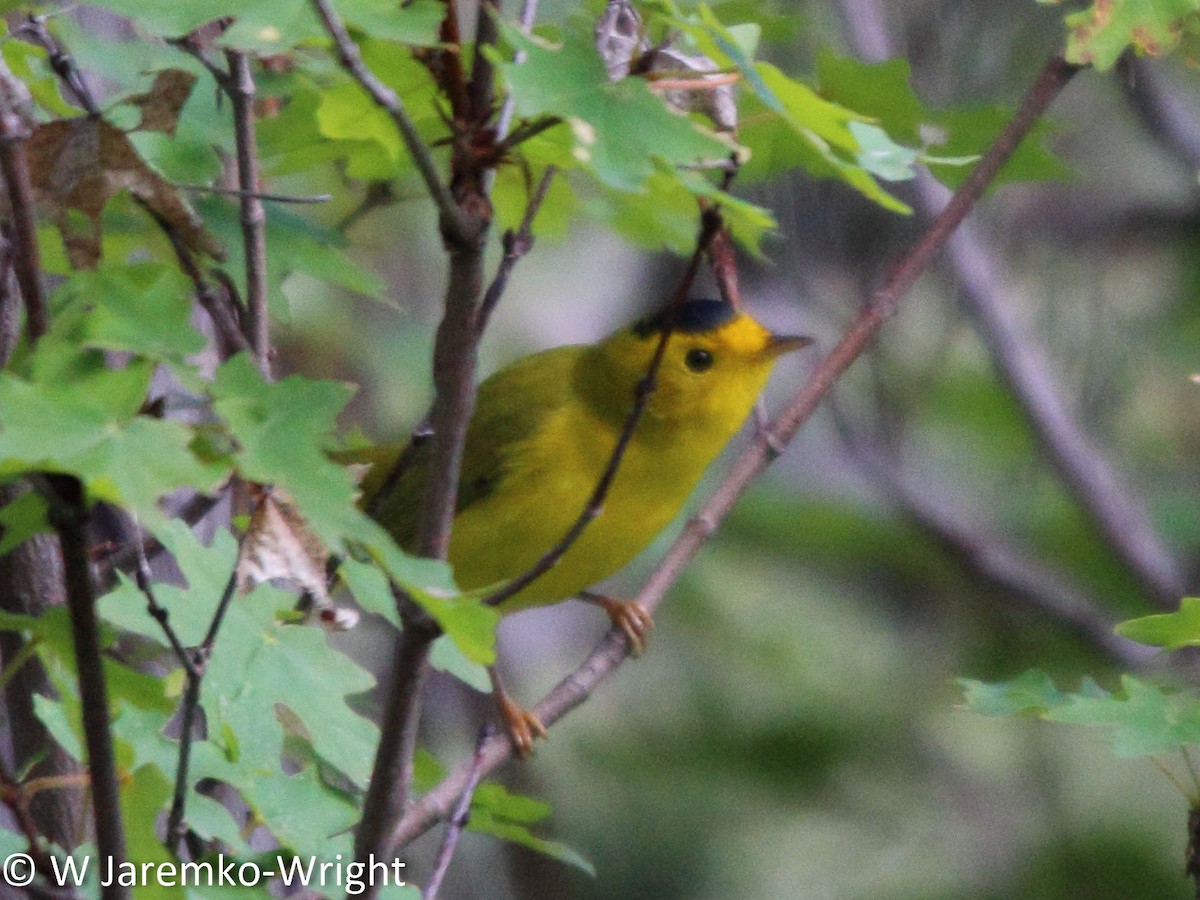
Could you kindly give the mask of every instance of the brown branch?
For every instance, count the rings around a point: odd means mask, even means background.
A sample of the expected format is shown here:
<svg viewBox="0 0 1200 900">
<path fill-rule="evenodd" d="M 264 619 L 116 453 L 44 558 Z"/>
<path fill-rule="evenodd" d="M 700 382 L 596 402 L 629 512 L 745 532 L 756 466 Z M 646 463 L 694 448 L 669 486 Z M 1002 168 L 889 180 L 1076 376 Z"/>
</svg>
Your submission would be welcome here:
<svg viewBox="0 0 1200 900">
<path fill-rule="evenodd" d="M 1064 403 L 1057 378 L 1047 358 L 1018 321 L 1011 279 L 974 224 L 966 222 L 948 242 L 948 258 L 962 288 L 964 306 L 985 343 L 999 373 L 1057 473 L 1082 509 L 1087 513 L 1110 548 L 1161 607 L 1174 609 L 1185 589 L 1179 564 L 1157 533 L 1144 506 L 1120 478 Z M 882 10 L 875 0 L 842 0 L 847 7 L 846 27 L 861 55 L 869 61 L 879 61 L 889 56 L 884 28 L 871 25 L 882 20 Z M 924 170 L 917 177 L 918 204 L 928 218 L 945 205 L 948 191 Z"/>
<path fill-rule="evenodd" d="M 300 195 L 300 196 L 276 194 L 255 189 L 250 191 L 238 188 L 224 188 L 207 185 L 180 183 L 174 183 L 174 188 L 195 192 L 242 197 L 249 196 L 257 197 L 261 201 L 305 205 L 326 203 L 333 199 L 331 194 Z"/>
<path fill-rule="evenodd" d="M 476 789 L 482 776 L 482 766 L 483 762 L 482 749 L 493 730 L 490 723 L 485 723 L 480 731 L 472 761 L 472 766 L 466 785 L 450 818 L 436 859 L 434 869 L 423 892 L 423 900 L 435 900 L 447 872 L 458 842 L 469 821 L 471 803 Z"/>
<path fill-rule="evenodd" d="M 2 712 L 8 726 L 14 767 L 36 777 L 67 775 L 79 773 L 79 764 L 55 742 L 37 715 L 34 705 L 35 695 L 55 696 L 54 689 L 40 660 L 33 657 L 18 667 L 17 660 L 29 653 L 32 643 L 25 643 L 18 633 L 6 632 L 0 635 L 0 659 L 5 660 Z M 0 562 L 0 608 L 14 613 L 37 616 L 49 609 L 66 603 L 62 557 L 58 537 L 53 534 L 34 534 L 11 551 Z M 70 850 L 78 843 L 82 813 L 81 795 L 54 791 L 34 799 L 30 807 L 41 834 L 55 844 Z M 10 503 L 29 487 L 24 481 L 0 485 L 0 506 Z"/>
<path fill-rule="evenodd" d="M 100 116 L 100 110 L 76 63 L 45 25 L 46 15 L 29 15 L 27 20 L 13 29 L 13 34 L 27 37 L 34 43 L 46 50 L 48 56 L 47 61 L 53 71 L 79 105 L 89 116 L 96 117 Z"/>
<path fill-rule="evenodd" d="M 365 66 L 357 46 L 350 37 L 341 19 L 333 9 L 330 0 L 313 0 L 314 7 L 334 42 L 340 63 L 349 73 L 390 116 L 400 132 L 402 139 L 438 209 L 442 230 L 461 237 L 469 233 L 466 221 L 441 177 L 428 147 L 421 138 L 400 97 Z"/>
<path fill-rule="evenodd" d="M 0 802 L 7 806 L 26 841 L 28 854 L 36 870 L 52 884 L 54 877 L 54 866 L 50 855 L 45 846 L 37 823 L 31 811 L 31 801 L 36 792 L 29 790 L 28 785 L 19 783 L 7 765 L 0 759 Z"/>
<path fill-rule="evenodd" d="M 72 475 L 40 476 L 36 481 L 48 504 L 48 519 L 58 534 L 63 556 L 67 604 L 70 615 L 82 711 L 83 726 L 92 788 L 92 801 L 97 849 L 106 869 L 109 864 L 118 866 L 126 861 L 125 836 L 119 801 L 119 785 L 110 726 L 110 713 L 101 646 L 100 630 L 95 608 L 95 594 L 90 567 L 87 532 L 88 508 L 82 483 Z M 100 888 L 103 900 L 123 900 L 131 895 L 128 888 L 114 882 Z"/>
<path fill-rule="evenodd" d="M 248 53 L 228 49 L 225 54 L 230 74 L 222 86 L 230 98 L 233 111 L 239 190 L 240 221 L 242 228 L 245 262 L 247 320 L 244 324 L 248 340 L 263 376 L 269 379 L 271 375 L 266 242 L 265 235 L 265 211 L 258 193 L 261 175 L 257 150 L 254 100 L 256 89 Z"/>
<path fill-rule="evenodd" d="M 522 257 L 532 249 L 534 241 L 532 233 L 533 222 L 543 203 L 553 179 L 558 171 L 556 166 L 550 165 L 546 169 L 537 187 L 529 199 L 517 232 L 507 231 L 503 237 L 503 256 L 495 274 L 485 293 L 478 312 L 476 323 L 476 332 L 481 335 L 506 288 L 513 269 Z"/>
<path fill-rule="evenodd" d="M 472 70 L 467 87 L 468 112 L 471 122 L 478 126 L 484 126 L 492 116 L 494 92 L 494 67 L 485 49 L 494 46 L 498 37 L 496 21 L 500 5 L 499 0 L 482 0 L 478 3 Z"/>
<path fill-rule="evenodd" d="M 210 318 L 216 333 L 218 355 L 221 360 L 226 360 L 238 352 L 253 352 L 239 321 L 238 310 L 228 301 L 229 297 L 218 293 L 203 275 L 192 250 L 172 223 L 147 204 L 138 199 L 139 204 L 154 220 L 171 244 L 181 271 L 187 276 L 192 283 L 198 301 Z"/>
<path fill-rule="evenodd" d="M 26 334 L 32 343 L 47 331 L 49 323 L 40 280 L 41 267 L 35 215 L 35 203 L 24 143 L 31 133 L 10 103 L 6 92 L 0 91 L 0 168 L 6 184 L 12 218 L 6 230 L 12 247 L 12 266 L 26 309 Z"/>
<path fill-rule="evenodd" d="M 881 326 L 894 314 L 899 303 L 953 231 L 986 190 L 1000 168 L 1078 69 L 1057 56 L 1049 60 L 1023 99 L 1021 106 L 960 188 L 881 289 L 875 293 L 838 342 L 768 428 L 760 431 L 735 462 L 725 479 L 668 550 L 635 599 L 650 613 L 655 609 L 686 566 L 758 474 L 765 469 L 791 439 L 843 373 L 867 347 Z M 627 657 L 630 648 L 622 632 L 613 627 L 581 665 L 567 676 L 531 711 L 548 727 L 588 698 L 595 689 Z M 470 777 L 471 764 L 457 768 L 414 804 L 391 833 L 391 845 L 401 847 L 445 817 Z M 479 748 L 485 775 L 513 754 L 506 736 L 496 736 Z"/>
</svg>

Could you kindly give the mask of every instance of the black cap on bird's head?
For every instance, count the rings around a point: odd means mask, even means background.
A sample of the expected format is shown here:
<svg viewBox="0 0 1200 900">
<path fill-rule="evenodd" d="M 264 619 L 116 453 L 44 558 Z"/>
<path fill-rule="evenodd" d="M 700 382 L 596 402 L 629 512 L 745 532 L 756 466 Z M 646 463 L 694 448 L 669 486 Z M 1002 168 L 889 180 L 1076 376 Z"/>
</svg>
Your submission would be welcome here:
<svg viewBox="0 0 1200 900">
<path fill-rule="evenodd" d="M 689 299 L 684 301 L 675 308 L 670 305 L 634 324 L 633 331 L 640 337 L 647 337 L 665 330 L 670 323 L 673 332 L 685 334 L 706 332 L 714 330 L 731 321 L 738 313 L 733 305 L 720 300 L 704 299 Z"/>
</svg>

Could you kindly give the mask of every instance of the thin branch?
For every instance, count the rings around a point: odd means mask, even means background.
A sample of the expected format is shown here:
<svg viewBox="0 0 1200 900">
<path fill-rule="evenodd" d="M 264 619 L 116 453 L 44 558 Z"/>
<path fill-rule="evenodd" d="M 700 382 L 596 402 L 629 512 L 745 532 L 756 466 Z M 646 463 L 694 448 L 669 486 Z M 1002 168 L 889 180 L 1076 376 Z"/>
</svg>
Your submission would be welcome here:
<svg viewBox="0 0 1200 900">
<path fill-rule="evenodd" d="M 14 28 L 13 34 L 27 36 L 31 41 L 45 49 L 48 55 L 47 62 L 63 84 L 75 98 L 79 106 L 86 111 L 89 116 L 96 117 L 100 116 L 100 110 L 74 59 L 61 45 L 45 25 L 46 16 L 38 15 L 29 15 L 27 20 Z"/>
<path fill-rule="evenodd" d="M 303 195 L 299 196 L 277 194 L 255 190 L 248 191 L 243 189 L 223 188 L 207 185 L 176 183 L 172 186 L 178 189 L 211 194 L 243 197 L 251 196 L 263 201 L 290 204 L 319 204 L 329 202 L 333 197 L 329 194 Z"/>
<path fill-rule="evenodd" d="M 538 185 L 528 201 L 520 224 L 516 232 L 508 231 L 503 236 L 503 256 L 491 283 L 486 290 L 477 315 L 476 330 L 480 335 L 484 331 L 491 315 L 506 289 L 512 271 L 521 258 L 533 248 L 532 226 L 558 170 L 556 166 L 550 165 L 546 169 Z"/>
<path fill-rule="evenodd" d="M 340 63 L 350 74 L 392 118 L 438 210 L 443 230 L 462 237 L 469 233 L 466 222 L 447 186 L 443 183 L 429 149 L 420 136 L 399 95 L 375 76 L 365 65 L 358 49 L 329 0 L 311 0 L 318 14 L 334 42 Z"/>
<path fill-rule="evenodd" d="M 55 869 L 50 854 L 46 848 L 37 823 L 31 811 L 30 805 L 33 794 L 26 785 L 18 782 L 5 763 L 0 758 L 0 802 L 7 806 L 26 841 L 28 854 L 31 858 L 36 870 L 53 883 Z"/>
<path fill-rule="evenodd" d="M 363 801 L 362 814 L 355 838 L 354 852 L 356 861 L 386 858 L 391 850 L 386 837 L 406 808 L 408 787 L 411 783 L 413 759 L 420 716 L 420 698 L 428 672 L 428 655 L 439 630 L 420 626 L 418 621 L 405 620 L 393 650 L 393 676 L 390 682 L 370 783 Z M 375 896 L 377 887 L 368 886 L 364 896 L 368 898 Z M 402 610 L 412 608 L 410 602 L 401 605 Z"/>
<path fill-rule="evenodd" d="M 12 252 L 12 266 L 26 309 L 26 333 L 30 341 L 35 341 L 48 330 L 48 317 L 42 291 L 40 276 L 41 267 L 35 215 L 35 203 L 24 143 L 31 133 L 9 101 L 7 92 L 0 91 L 0 168 L 6 184 L 12 218 L 8 228 Z"/>
<path fill-rule="evenodd" d="M 503 141 L 508 135 L 515 109 L 515 97 L 510 93 L 504 99 L 497 119 L 496 132 L 498 141 Z M 527 35 L 531 32 L 537 15 L 538 0 L 523 0 L 518 22 L 520 30 Z M 516 50 L 513 59 L 514 64 L 522 64 L 527 56 L 523 50 Z"/>
<path fill-rule="evenodd" d="M 466 785 L 450 818 L 435 862 L 435 866 L 423 893 L 423 900 L 436 900 L 459 840 L 469 821 L 471 803 L 476 789 L 482 777 L 483 756 L 482 751 L 485 743 L 494 730 L 490 722 L 481 727 Z"/>
<path fill-rule="evenodd" d="M 1154 599 L 1165 608 L 1174 609 L 1184 591 L 1184 580 L 1179 564 L 1158 535 L 1141 501 L 1123 482 L 1067 408 L 1050 363 L 1018 321 L 1010 285 L 1012 281 L 973 223 L 965 223 L 947 244 L 949 260 L 963 289 L 964 305 L 989 350 L 996 367 L 1062 481 L 1094 523 L 1111 549 Z M 880 61 L 889 55 L 883 28 L 870 25 L 873 20 L 882 20 L 882 10 L 875 0 L 842 0 L 848 11 L 844 21 L 862 56 L 869 61 Z M 948 191 L 924 170 L 916 179 L 920 206 L 928 217 L 945 205 Z"/>
<path fill-rule="evenodd" d="M 48 519 L 59 536 L 65 570 L 67 604 L 71 621 L 85 739 L 92 789 L 92 800 L 97 848 L 100 859 L 119 867 L 126 859 L 125 835 L 120 807 L 118 780 L 110 726 L 110 716 L 99 625 L 95 609 L 95 594 L 90 568 L 87 531 L 88 507 L 81 482 L 73 476 L 56 475 L 40 477 L 35 481 L 48 504 Z M 112 879 L 113 883 L 100 887 L 103 900 L 123 900 L 131 895 L 129 890 Z"/>
<path fill-rule="evenodd" d="M 240 325 L 236 308 L 226 301 L 230 298 L 218 294 L 202 273 L 192 250 L 173 225 L 153 208 L 139 199 L 143 208 L 154 220 L 170 242 L 180 268 L 192 283 L 198 301 L 212 321 L 216 334 L 219 356 L 223 361 L 240 351 L 252 352 L 245 333 Z"/>
<path fill-rule="evenodd" d="M 186 835 L 186 806 L 190 785 L 190 759 L 203 676 L 213 649 L 218 631 L 234 594 L 237 582 L 236 566 L 227 582 L 204 639 L 200 646 L 190 653 L 176 651 L 185 670 L 186 684 L 181 706 L 180 741 L 172 803 L 167 822 L 166 843 L 169 848 L 177 848 Z M 165 614 L 161 622 L 166 630 Z M 172 644 L 174 648 L 178 643 L 177 638 Z"/>
<path fill-rule="evenodd" d="M 248 340 L 263 376 L 269 379 L 271 370 L 268 302 L 267 257 L 265 230 L 265 209 L 257 193 L 261 176 L 257 149 L 254 101 L 256 90 L 249 55 L 242 51 L 229 50 L 225 53 L 230 75 L 224 85 L 233 109 L 239 190 L 240 219 L 244 243 L 247 317 L 245 325 Z"/>
<path fill-rule="evenodd" d="M 765 469 L 791 439 L 843 373 L 860 356 L 952 232 L 979 199 L 1000 168 L 1077 70 L 1057 55 L 1047 62 L 1012 118 L 966 180 L 897 269 L 846 330 L 840 340 L 766 430 L 761 430 L 735 461 L 729 473 L 698 514 L 691 519 L 645 583 L 635 600 L 649 612 L 653 612 L 686 566 L 758 474 Z M 630 652 L 625 635 L 614 626 L 581 665 L 568 675 L 531 711 L 548 727 L 586 700 Z M 390 846 L 401 847 L 446 817 L 470 777 L 472 765 L 459 766 L 411 807 L 390 834 Z M 497 736 L 486 741 L 479 751 L 484 776 L 513 754 L 507 736 Z"/>
<path fill-rule="evenodd" d="M 1121 57 L 1116 70 L 1127 99 L 1145 128 L 1158 143 L 1180 161 L 1190 174 L 1200 168 L 1200 121 L 1193 103 L 1188 102 L 1150 61 L 1129 53 Z"/>
</svg>

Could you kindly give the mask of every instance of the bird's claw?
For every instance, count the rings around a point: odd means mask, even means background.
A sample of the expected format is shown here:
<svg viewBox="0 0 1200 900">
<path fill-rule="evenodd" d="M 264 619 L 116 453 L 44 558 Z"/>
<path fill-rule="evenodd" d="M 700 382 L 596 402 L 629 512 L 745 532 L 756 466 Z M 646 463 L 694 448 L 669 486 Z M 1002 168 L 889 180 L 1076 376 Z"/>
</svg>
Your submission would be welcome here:
<svg viewBox="0 0 1200 900">
<path fill-rule="evenodd" d="M 531 711 L 524 708 L 514 701 L 506 694 L 498 694 L 497 701 L 504 724 L 515 752 L 523 759 L 528 757 L 533 751 L 535 738 L 548 739 L 548 732 L 540 719 Z"/>
<path fill-rule="evenodd" d="M 648 632 L 655 627 L 651 614 L 637 601 L 620 601 L 605 597 L 598 597 L 596 601 L 604 610 L 615 627 L 619 627 L 629 641 L 631 655 L 640 657 L 645 650 Z"/>
</svg>

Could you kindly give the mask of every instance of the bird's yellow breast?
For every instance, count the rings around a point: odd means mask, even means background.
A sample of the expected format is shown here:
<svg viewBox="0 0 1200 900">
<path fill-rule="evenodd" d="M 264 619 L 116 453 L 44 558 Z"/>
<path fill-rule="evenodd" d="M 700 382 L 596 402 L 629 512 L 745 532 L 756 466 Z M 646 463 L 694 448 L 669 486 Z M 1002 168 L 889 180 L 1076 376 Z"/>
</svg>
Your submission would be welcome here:
<svg viewBox="0 0 1200 900">
<path fill-rule="evenodd" d="M 582 512 L 609 463 L 620 429 L 596 416 L 583 404 L 565 404 L 546 415 L 532 434 L 505 449 L 504 474 L 487 497 L 463 509 L 454 521 L 449 557 L 459 585 L 467 590 L 514 578 L 526 571 L 562 538 Z M 681 508 L 713 456 L 728 439 L 728 435 L 713 448 L 681 444 L 659 445 L 647 435 L 653 428 L 636 431 L 598 515 L 551 570 L 503 606 L 505 612 L 564 599 L 619 571 L 655 538 Z"/>
</svg>

